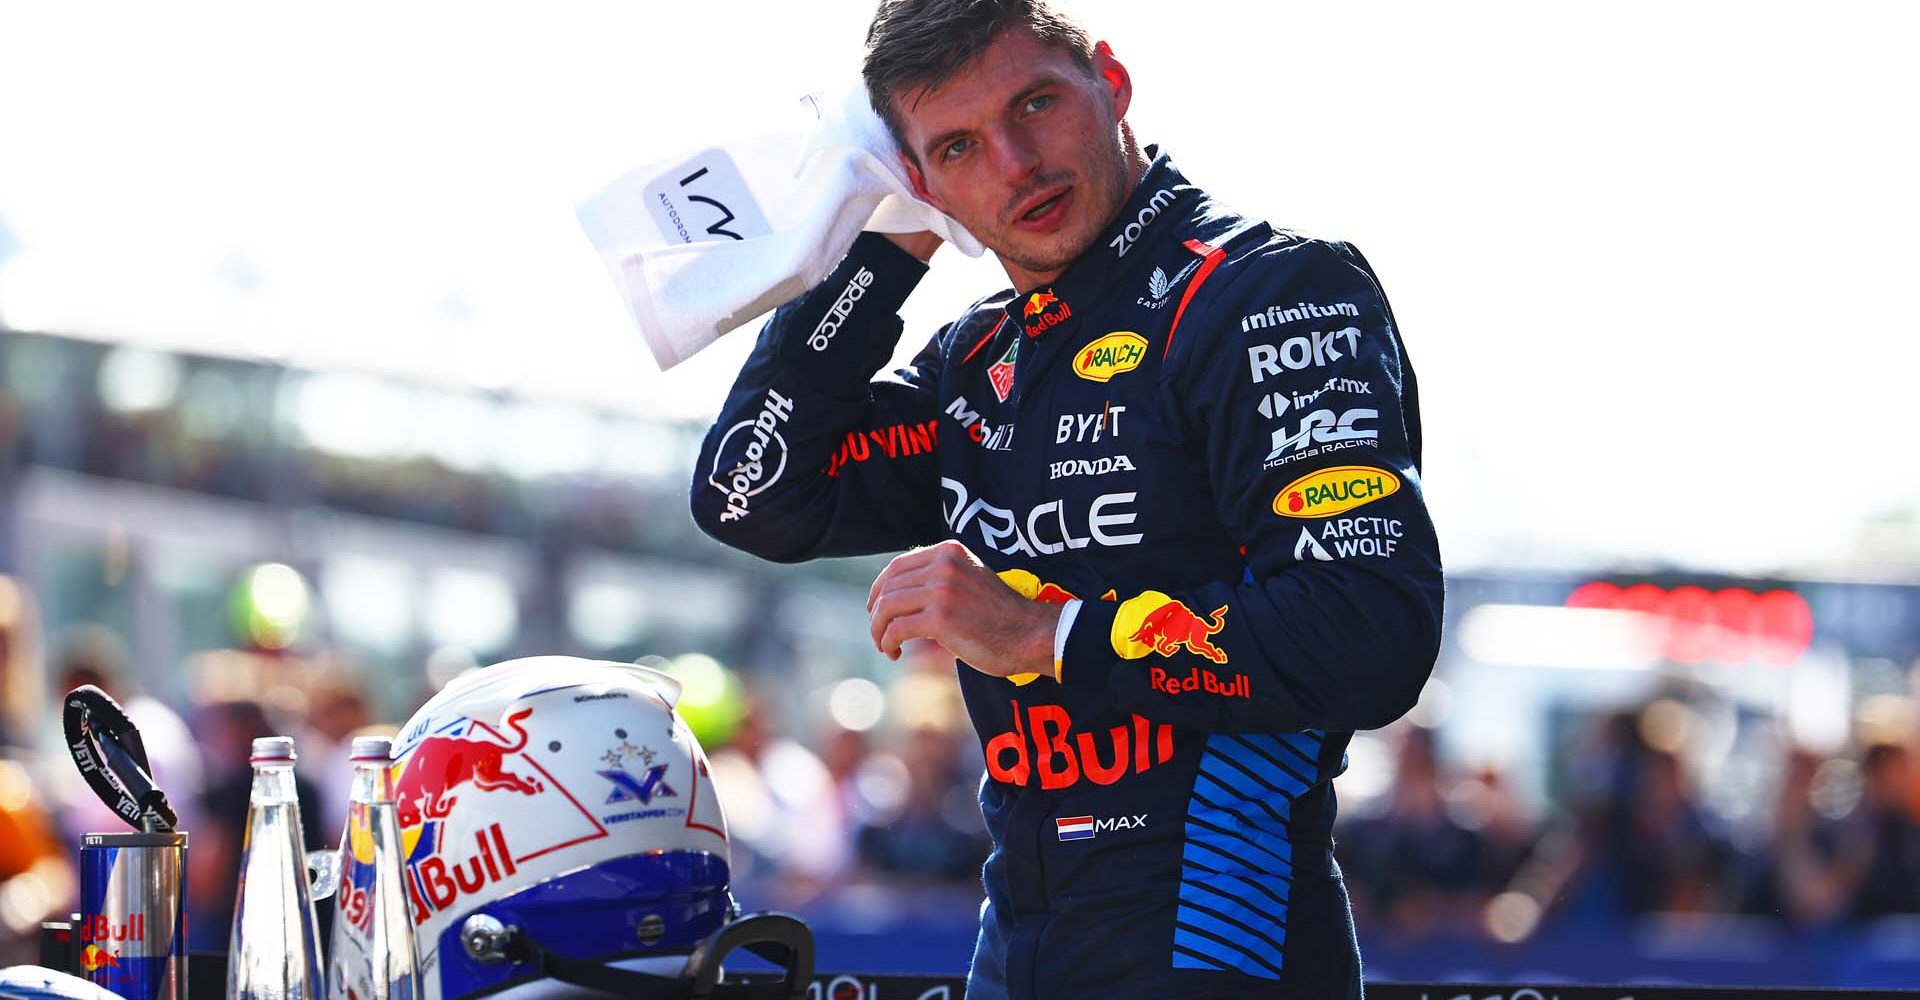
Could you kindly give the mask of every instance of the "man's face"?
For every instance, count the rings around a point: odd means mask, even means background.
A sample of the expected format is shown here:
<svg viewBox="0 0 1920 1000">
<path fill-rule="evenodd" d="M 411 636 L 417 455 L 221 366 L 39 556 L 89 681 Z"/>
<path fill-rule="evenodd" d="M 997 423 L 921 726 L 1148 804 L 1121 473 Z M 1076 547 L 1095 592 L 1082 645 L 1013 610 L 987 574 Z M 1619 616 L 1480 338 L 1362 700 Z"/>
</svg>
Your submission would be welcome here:
<svg viewBox="0 0 1920 1000">
<path fill-rule="evenodd" d="M 1125 71 L 1101 45 L 1091 77 L 1065 50 L 1044 45 L 1025 30 L 1004 31 L 978 58 L 937 88 L 908 90 L 894 98 L 913 157 L 907 162 L 920 196 L 959 222 L 998 256 L 1022 289 L 1050 281 L 1089 246 L 1119 210 L 1135 179 L 1120 137 L 1119 122 L 1130 100 L 1130 83 Z"/>
</svg>

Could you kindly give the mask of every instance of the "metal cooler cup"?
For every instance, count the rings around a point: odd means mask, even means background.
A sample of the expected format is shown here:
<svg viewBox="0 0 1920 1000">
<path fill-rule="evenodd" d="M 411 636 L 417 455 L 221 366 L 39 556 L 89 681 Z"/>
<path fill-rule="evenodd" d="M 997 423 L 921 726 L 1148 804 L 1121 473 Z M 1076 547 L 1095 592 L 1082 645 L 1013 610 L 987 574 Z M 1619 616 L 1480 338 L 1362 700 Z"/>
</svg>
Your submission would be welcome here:
<svg viewBox="0 0 1920 1000">
<path fill-rule="evenodd" d="M 76 931 L 81 976 L 129 1000 L 187 1000 L 185 889 L 188 836 L 182 832 L 163 833 L 84 833 L 80 859 L 81 913 Z"/>
</svg>

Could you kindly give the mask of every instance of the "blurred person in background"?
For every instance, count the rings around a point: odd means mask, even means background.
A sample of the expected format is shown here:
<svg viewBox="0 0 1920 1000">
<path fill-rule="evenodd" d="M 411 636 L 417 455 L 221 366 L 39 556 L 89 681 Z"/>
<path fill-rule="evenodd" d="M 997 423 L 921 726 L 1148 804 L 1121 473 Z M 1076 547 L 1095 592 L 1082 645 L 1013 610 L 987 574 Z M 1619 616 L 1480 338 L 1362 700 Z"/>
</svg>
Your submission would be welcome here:
<svg viewBox="0 0 1920 1000">
<path fill-rule="evenodd" d="M 203 821 L 191 831 L 192 863 L 189 867 L 190 945 L 197 950 L 222 951 L 228 941 L 252 784 L 250 758 L 253 739 L 283 734 L 291 729 L 272 720 L 261 702 L 247 698 L 204 704 L 196 714 L 196 729 L 205 748 L 208 779 L 200 804 Z M 333 847 L 341 825 L 321 818 L 319 797 L 314 783 L 297 771 L 293 779 L 308 851 Z"/>
<path fill-rule="evenodd" d="M 34 793 L 25 743 L 32 737 L 30 722 L 37 698 L 34 688 L 40 667 L 36 659 L 37 617 L 27 592 L 16 580 L 0 575 L 0 967 L 35 960 L 39 924 L 68 912 L 77 888 L 73 868 L 42 802 Z"/>
<path fill-rule="evenodd" d="M 1480 835 L 1456 820 L 1447 800 L 1447 787 L 1458 779 L 1443 773 L 1436 756 L 1434 731 L 1424 726 L 1407 726 L 1401 732 L 1395 773 L 1386 808 L 1380 815 L 1354 822 L 1340 841 L 1341 855 L 1356 896 L 1356 912 L 1367 911 L 1401 937 L 1419 938 L 1443 931 L 1457 932 L 1475 927 L 1478 906 L 1487 896 L 1485 845 Z"/>
<path fill-rule="evenodd" d="M 979 766 L 967 767 L 963 732 L 923 724 L 907 730 L 898 762 L 898 775 L 905 783 L 885 808 L 877 809 L 856 832 L 861 860 L 873 872 L 902 882 L 964 884 L 976 881 L 990 846 L 970 790 L 979 780 Z"/>
<path fill-rule="evenodd" d="M 1920 912 L 1920 827 L 1910 809 L 1914 777 L 1911 753 L 1905 745 L 1885 741 L 1868 744 L 1861 757 L 1862 798 L 1859 807 L 1845 824 L 1841 852 L 1843 877 L 1851 886 L 1846 911 L 1851 920 L 1863 921 L 1895 914 Z"/>
<path fill-rule="evenodd" d="M 757 880 L 788 905 L 797 905 L 826 888 L 845 871 L 852 857 L 836 784 L 823 761 L 800 742 L 777 735 L 777 725 L 764 698 L 750 688 L 744 692 L 745 710 L 727 745 L 709 754 L 709 766 L 734 846 L 735 882 Z"/>
<path fill-rule="evenodd" d="M 1824 761 L 1820 756 L 1800 746 L 1789 746 L 1784 755 L 1776 800 L 1772 837 L 1755 861 L 1759 873 L 1745 909 L 1751 912 L 1776 915 L 1797 926 L 1809 928 L 1826 926 L 1845 915 L 1851 887 L 1840 864 L 1842 833 L 1839 823 L 1825 814 L 1818 799 L 1817 783 Z"/>
<path fill-rule="evenodd" d="M 164 703 L 141 690 L 128 675 L 128 652 L 122 639 L 108 627 L 91 623 L 74 626 L 62 639 L 54 665 L 51 711 L 43 733 L 50 792 L 58 824 L 69 849 L 77 853 L 80 835 L 91 832 L 125 832 L 129 826 L 98 797 L 73 764 L 65 744 L 61 708 L 66 692 L 83 685 L 97 686 L 120 704 L 139 733 L 150 763 L 155 784 L 164 791 L 179 817 L 179 828 L 193 833 L 200 823 L 199 800 L 205 784 L 200 742 L 181 717 Z"/>
<path fill-rule="evenodd" d="M 305 814 L 310 825 L 318 825 L 322 832 L 339 829 L 345 821 L 348 799 L 352 782 L 351 740 L 375 720 L 360 681 L 349 670 L 328 661 L 314 666 L 315 678 L 305 689 L 305 723 L 296 739 L 299 756 L 296 769 L 315 787 L 315 810 Z"/>
<path fill-rule="evenodd" d="M 994 843 L 968 993 L 977 1000 L 1023 996 L 1358 997 L 1361 969 L 1344 883 L 1332 856 L 1333 784 L 1352 731 L 1386 726 L 1412 708 L 1438 654 L 1443 593 L 1438 547 L 1419 484 L 1421 439 L 1415 379 L 1375 274 L 1350 245 L 1301 238 L 1231 213 L 1132 131 L 1132 78 L 1110 48 L 1038 0 L 885 0 L 870 23 L 864 78 L 916 193 L 991 248 L 1012 285 L 937 332 L 909 367 L 876 379 L 903 330 L 898 312 L 941 242 L 931 234 L 861 234 L 832 275 L 773 314 L 705 439 L 690 491 L 695 522 L 716 540 L 775 561 L 906 550 L 876 578 L 867 603 L 874 645 L 896 659 L 907 642 L 930 639 L 952 653 L 989 769 L 978 798 Z M 886 448 L 884 442 L 937 430 L 930 449 Z M 862 457 L 836 462 L 844 442 L 861 443 Z"/>
</svg>

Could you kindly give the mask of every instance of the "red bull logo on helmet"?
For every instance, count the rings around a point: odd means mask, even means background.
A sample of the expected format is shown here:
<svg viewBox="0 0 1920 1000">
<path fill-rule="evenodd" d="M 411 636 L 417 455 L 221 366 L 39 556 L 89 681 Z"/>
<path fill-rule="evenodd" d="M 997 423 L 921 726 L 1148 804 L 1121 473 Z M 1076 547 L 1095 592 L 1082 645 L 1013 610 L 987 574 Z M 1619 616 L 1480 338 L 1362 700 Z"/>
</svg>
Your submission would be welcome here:
<svg viewBox="0 0 1920 1000">
<path fill-rule="evenodd" d="M 511 711 L 500 724 L 512 737 L 478 720 L 458 718 L 420 739 L 395 762 L 395 799 L 414 921 L 419 924 L 463 898 L 483 894 L 487 887 L 515 874 L 528 861 L 571 846 L 607 836 L 606 829 L 527 752 L 530 707 Z"/>
<path fill-rule="evenodd" d="M 1210 638 L 1224 630 L 1228 605 L 1219 606 L 1203 619 L 1182 602 L 1156 591 L 1147 591 L 1122 603 L 1116 613 L 1111 632 L 1111 643 L 1117 654 L 1126 659 L 1138 659 L 1154 653 L 1164 657 L 1171 657 L 1183 650 L 1206 658 L 1217 664 L 1227 664 L 1229 655 Z"/>
</svg>

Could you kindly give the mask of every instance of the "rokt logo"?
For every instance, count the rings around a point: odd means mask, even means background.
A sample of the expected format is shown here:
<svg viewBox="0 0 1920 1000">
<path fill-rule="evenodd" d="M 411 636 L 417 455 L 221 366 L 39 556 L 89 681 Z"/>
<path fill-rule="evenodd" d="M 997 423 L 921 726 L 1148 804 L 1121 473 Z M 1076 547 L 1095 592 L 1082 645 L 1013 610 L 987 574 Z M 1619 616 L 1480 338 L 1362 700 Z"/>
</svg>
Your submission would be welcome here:
<svg viewBox="0 0 1920 1000">
<path fill-rule="evenodd" d="M 1134 370 L 1145 359 L 1146 338 L 1138 333 L 1127 331 L 1116 331 L 1096 339 L 1078 352 L 1073 363 L 1073 370 L 1080 378 L 1100 383 L 1108 382 L 1116 376 Z"/>
<path fill-rule="evenodd" d="M 1278 345 L 1256 344 L 1247 348 L 1252 384 L 1260 384 L 1269 376 L 1277 376 L 1288 370 L 1297 371 L 1312 367 L 1322 367 L 1331 362 L 1357 354 L 1357 345 L 1362 332 L 1355 326 L 1333 331 L 1321 331 L 1289 338 Z M 1347 353 L 1342 355 L 1336 340 L 1346 341 Z"/>
<path fill-rule="evenodd" d="M 1322 518 L 1346 512 L 1397 492 L 1400 486 L 1399 478 L 1385 469 L 1361 466 L 1339 466 L 1310 473 L 1293 481 L 1276 494 L 1271 507 L 1277 515 L 1294 518 Z"/>
</svg>

